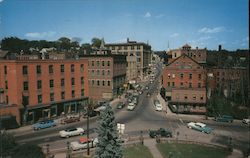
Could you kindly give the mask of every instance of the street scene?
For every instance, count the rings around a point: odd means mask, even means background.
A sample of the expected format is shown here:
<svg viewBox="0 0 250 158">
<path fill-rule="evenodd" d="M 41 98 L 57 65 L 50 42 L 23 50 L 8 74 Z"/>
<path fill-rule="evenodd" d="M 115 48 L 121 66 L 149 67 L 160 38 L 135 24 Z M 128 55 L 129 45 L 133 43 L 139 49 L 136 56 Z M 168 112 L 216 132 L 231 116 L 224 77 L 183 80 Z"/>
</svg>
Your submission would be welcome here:
<svg viewBox="0 0 250 158">
<path fill-rule="evenodd" d="M 89 1 L 16 1 L 0 0 L 0 25 L 1 29 L 0 66 L 0 157 L 27 158 L 37 157 L 42 158 L 145 158 L 193 158 L 197 157 L 208 158 L 246 158 L 250 156 L 249 67 L 248 11 L 245 6 L 250 2 L 244 0 L 237 2 L 232 0 L 216 2 L 212 1 L 181 0 L 179 4 L 171 0 L 154 2 L 132 1 L 115 1 L 109 0 L 105 3 L 99 0 Z M 177 13 L 175 9 L 181 10 L 182 7 L 191 10 L 189 14 L 190 21 L 186 22 L 187 15 L 182 11 Z M 207 19 L 215 18 L 208 23 L 203 20 L 200 13 Z M 175 19 L 183 20 L 187 24 L 186 28 Z M 227 13 L 233 9 L 237 10 L 229 18 Z M 23 22 L 28 23 L 26 18 L 30 18 L 30 25 L 26 27 Z M 20 27 L 11 25 L 20 22 Z M 207 7 L 211 7 L 210 11 L 203 11 Z M 192 15 L 196 18 L 198 22 L 193 21 Z M 173 11 L 169 17 L 168 9 Z M 172 24 L 167 25 L 170 19 Z M 115 24 L 120 25 L 120 30 Z M 16 10 L 11 13 L 11 9 Z"/>
</svg>

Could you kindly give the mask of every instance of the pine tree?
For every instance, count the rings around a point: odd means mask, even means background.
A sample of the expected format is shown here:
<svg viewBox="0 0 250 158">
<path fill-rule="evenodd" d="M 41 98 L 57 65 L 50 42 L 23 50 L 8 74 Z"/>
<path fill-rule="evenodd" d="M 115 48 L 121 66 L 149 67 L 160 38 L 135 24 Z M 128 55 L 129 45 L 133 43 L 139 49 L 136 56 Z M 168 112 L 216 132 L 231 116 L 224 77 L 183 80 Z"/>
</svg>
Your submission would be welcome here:
<svg viewBox="0 0 250 158">
<path fill-rule="evenodd" d="M 98 158 L 122 158 L 122 152 L 121 141 L 118 134 L 117 128 L 115 121 L 114 112 L 113 112 L 111 107 L 108 105 L 105 109 L 105 110 L 101 112 L 100 116 L 100 120 L 99 125 L 97 130 L 98 136 L 98 142 L 96 150 L 96 154 L 95 157 Z"/>
</svg>

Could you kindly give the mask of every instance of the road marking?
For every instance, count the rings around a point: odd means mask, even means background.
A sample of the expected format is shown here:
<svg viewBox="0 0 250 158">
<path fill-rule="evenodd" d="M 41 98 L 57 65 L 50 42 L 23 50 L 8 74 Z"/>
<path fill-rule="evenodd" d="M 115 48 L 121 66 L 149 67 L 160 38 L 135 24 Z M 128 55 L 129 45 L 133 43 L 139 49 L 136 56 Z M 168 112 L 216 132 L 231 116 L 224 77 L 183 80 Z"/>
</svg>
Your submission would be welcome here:
<svg viewBox="0 0 250 158">
<path fill-rule="evenodd" d="M 179 119 L 182 124 L 184 124 L 183 120 L 181 119 Z"/>
</svg>

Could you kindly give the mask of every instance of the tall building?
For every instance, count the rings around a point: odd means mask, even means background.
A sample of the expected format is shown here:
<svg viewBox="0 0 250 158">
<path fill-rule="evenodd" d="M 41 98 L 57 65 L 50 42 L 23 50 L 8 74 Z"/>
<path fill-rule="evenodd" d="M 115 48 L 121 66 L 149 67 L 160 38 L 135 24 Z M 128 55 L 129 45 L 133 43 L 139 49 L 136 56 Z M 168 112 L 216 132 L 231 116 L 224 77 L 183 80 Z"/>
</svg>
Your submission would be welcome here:
<svg viewBox="0 0 250 158">
<path fill-rule="evenodd" d="M 89 96 L 92 100 L 96 101 L 109 100 L 119 95 L 124 85 L 126 77 L 126 64 L 127 64 L 125 55 L 110 54 L 110 53 L 106 54 L 102 54 L 98 53 L 101 51 L 98 51 L 97 54 L 84 56 L 83 58 L 88 60 L 88 78 L 89 92 Z"/>
<path fill-rule="evenodd" d="M 88 60 L 84 59 L 50 60 L 52 59 L 38 60 L 25 60 L 21 59 L 19 60 L 1 60 L 0 63 L 0 103 L 7 105 L 15 105 L 18 109 L 19 112 L 16 117 L 18 123 L 29 122 L 35 122 L 42 118 L 48 118 L 58 116 L 65 113 L 77 112 L 81 110 L 87 101 L 89 93 L 88 84 Z M 11 113 L 6 110 L 6 106 L 1 109 L 1 115 L 10 115 Z"/>
<path fill-rule="evenodd" d="M 122 54 L 127 56 L 127 61 L 128 65 L 127 70 L 127 81 L 139 79 L 138 78 L 142 79 L 148 72 L 149 70 L 149 65 L 151 62 L 151 55 L 152 51 L 151 50 L 151 46 L 145 43 L 142 42 L 130 41 L 128 38 L 126 43 L 113 43 L 105 44 L 105 47 L 109 49 L 110 49 L 112 54 Z M 136 67 L 135 64 L 135 59 L 136 61 Z"/>
<path fill-rule="evenodd" d="M 181 55 L 171 61 L 171 62 L 167 64 L 163 72 L 162 77 L 162 85 L 166 91 L 165 95 L 169 103 L 169 105 L 173 107 L 177 111 L 183 113 L 204 113 L 206 110 L 205 106 L 206 102 L 206 87 L 205 89 L 206 83 L 206 70 L 203 65 L 199 63 L 185 53 L 182 53 Z"/>
</svg>

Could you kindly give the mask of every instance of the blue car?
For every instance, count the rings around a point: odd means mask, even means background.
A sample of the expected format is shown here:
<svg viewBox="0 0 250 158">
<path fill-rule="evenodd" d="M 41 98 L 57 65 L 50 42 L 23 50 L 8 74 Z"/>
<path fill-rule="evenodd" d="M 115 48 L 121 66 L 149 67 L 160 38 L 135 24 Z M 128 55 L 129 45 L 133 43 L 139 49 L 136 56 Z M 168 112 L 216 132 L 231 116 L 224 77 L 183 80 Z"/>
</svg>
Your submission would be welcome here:
<svg viewBox="0 0 250 158">
<path fill-rule="evenodd" d="M 38 130 L 52 127 L 56 126 L 56 122 L 53 120 L 45 120 L 41 121 L 33 125 L 33 129 L 36 130 Z"/>
</svg>

